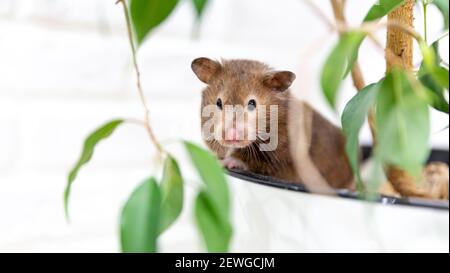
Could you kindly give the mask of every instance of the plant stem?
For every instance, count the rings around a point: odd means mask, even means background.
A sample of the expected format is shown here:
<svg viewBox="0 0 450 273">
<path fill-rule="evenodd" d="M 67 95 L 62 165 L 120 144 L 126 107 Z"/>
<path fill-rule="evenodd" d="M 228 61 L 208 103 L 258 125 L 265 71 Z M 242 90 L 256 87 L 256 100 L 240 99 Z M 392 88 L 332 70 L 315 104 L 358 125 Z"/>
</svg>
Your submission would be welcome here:
<svg viewBox="0 0 450 273">
<path fill-rule="evenodd" d="M 427 11 L 428 1 L 423 1 L 423 5 L 424 19 L 424 36 L 425 42 L 428 42 L 427 31 Z"/>
<path fill-rule="evenodd" d="M 340 6 L 343 6 L 343 0 L 331 0 L 336 21 L 335 23 L 331 22 L 328 18 L 320 9 L 315 3 L 310 0 L 303 0 L 320 19 L 327 25 L 330 30 L 336 31 L 341 34 L 352 31 L 358 31 L 366 33 L 368 35 L 372 35 L 376 31 L 382 28 L 392 27 L 409 35 L 413 37 L 419 42 L 423 40 L 420 34 L 413 28 L 397 20 L 391 20 L 387 22 L 364 22 L 361 26 L 357 27 L 349 27 L 344 20 L 344 23 L 341 19 L 342 17 L 338 14 L 344 12 L 339 12 Z M 439 39 L 441 39 L 449 34 L 447 33 Z"/>
<path fill-rule="evenodd" d="M 336 29 L 336 27 L 331 20 L 329 20 L 327 16 L 325 14 L 313 1 L 309 0 L 303 0 L 304 4 L 305 2 L 317 16 L 322 19 L 323 22 L 332 30 Z"/>
<path fill-rule="evenodd" d="M 128 37 L 130 46 L 132 52 L 132 56 L 134 68 L 136 75 L 136 82 L 140 100 L 144 109 L 144 126 L 153 144 L 157 150 L 159 154 L 163 154 L 164 151 L 154 135 L 152 128 L 150 124 L 149 114 L 149 110 L 141 84 L 140 72 L 136 56 L 136 49 L 134 43 L 130 17 L 128 11 L 127 5 L 125 0 L 119 0 L 115 3 L 121 2 L 123 9 L 126 21 Z"/>
<path fill-rule="evenodd" d="M 392 51 L 396 56 L 400 57 L 399 61 L 391 63 L 386 59 L 386 67 L 388 71 L 396 66 L 400 67 L 406 70 L 411 70 L 413 66 L 413 57 L 412 53 L 413 47 L 413 39 L 414 33 L 406 33 L 404 30 L 413 29 L 413 14 L 414 0 L 407 0 L 404 4 L 395 10 L 388 14 L 388 22 L 386 48 Z"/>
</svg>

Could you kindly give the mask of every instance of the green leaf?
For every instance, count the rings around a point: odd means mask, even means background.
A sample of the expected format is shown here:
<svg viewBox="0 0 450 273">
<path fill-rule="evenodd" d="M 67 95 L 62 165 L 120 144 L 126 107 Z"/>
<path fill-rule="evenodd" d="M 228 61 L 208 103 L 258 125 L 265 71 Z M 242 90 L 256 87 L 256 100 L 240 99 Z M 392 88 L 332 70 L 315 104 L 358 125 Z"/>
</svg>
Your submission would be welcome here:
<svg viewBox="0 0 450 273">
<path fill-rule="evenodd" d="M 161 193 L 159 187 L 154 178 L 149 178 L 137 187 L 126 202 L 122 210 L 120 222 L 120 235 L 122 252 L 127 252 L 152 253 L 157 251 L 157 238 L 159 234 L 159 225 L 161 198 Z"/>
<path fill-rule="evenodd" d="M 440 66 L 439 66 L 435 68 L 433 72 L 434 72 L 433 75 L 436 81 L 443 87 L 448 90 L 449 88 L 449 71 L 447 68 Z"/>
<path fill-rule="evenodd" d="M 366 200 L 373 201 L 378 200 L 376 199 L 380 196 L 379 191 L 380 185 L 383 180 L 384 173 L 383 166 L 381 159 L 375 154 L 372 158 L 370 174 L 370 179 L 369 177 L 368 182 L 366 185 L 366 191 L 362 194 L 365 194 L 363 196 Z"/>
<path fill-rule="evenodd" d="M 448 90 L 449 90 L 449 72 L 447 68 L 441 66 L 442 59 L 439 53 L 439 46 L 440 40 L 436 40 L 436 41 L 432 43 L 431 47 L 433 55 L 434 62 L 434 66 L 431 66 L 430 72 L 431 72 L 433 77 L 436 81 L 439 84 L 444 88 Z"/>
<path fill-rule="evenodd" d="M 90 161 L 94 152 L 96 146 L 101 140 L 105 139 L 111 135 L 119 125 L 123 123 L 123 120 L 117 119 L 108 122 L 97 129 L 88 136 L 85 141 L 83 147 L 81 155 L 79 159 L 68 175 L 68 181 L 65 189 L 64 196 L 64 203 L 65 213 L 67 218 L 69 217 L 68 206 L 69 198 L 72 184 L 76 177 L 79 171 L 82 166 Z"/>
<path fill-rule="evenodd" d="M 359 50 L 360 47 L 366 35 L 362 35 L 362 36 L 358 38 L 358 40 L 353 43 L 355 43 L 354 50 L 348 55 L 347 62 L 344 74 L 342 78 L 345 79 L 349 74 L 352 70 L 354 65 L 358 58 Z"/>
<path fill-rule="evenodd" d="M 439 9 L 442 14 L 444 21 L 444 27 L 447 31 L 449 28 L 449 0 L 434 0 L 430 2 L 433 4 Z"/>
<path fill-rule="evenodd" d="M 438 64 L 439 60 L 435 51 L 435 48 L 432 46 L 428 46 L 424 40 L 423 40 L 419 42 L 419 48 L 420 48 L 423 59 L 423 63 L 427 69 L 431 71 L 434 67 Z"/>
<path fill-rule="evenodd" d="M 383 17 L 403 4 L 406 0 L 380 0 L 375 3 L 371 8 L 365 17 L 363 21 L 365 23 L 377 20 Z M 359 49 L 366 35 L 361 35 L 355 43 L 354 49 L 349 56 L 348 60 L 348 64 L 346 70 L 344 74 L 344 78 L 349 74 L 352 69 L 354 64 L 357 61 Z"/>
<path fill-rule="evenodd" d="M 367 14 L 364 19 L 364 22 L 367 22 L 376 20 L 381 18 L 385 16 L 402 5 L 405 1 L 406 0 L 377 0 L 376 2 L 371 8 Z"/>
<path fill-rule="evenodd" d="M 446 99 L 444 93 L 445 92 L 444 88 L 440 85 L 436 83 L 436 82 L 431 75 L 427 73 L 428 74 L 420 75 L 419 77 L 419 81 L 421 82 L 428 92 L 429 97 L 430 95 L 430 100 L 431 106 L 437 110 L 448 114 L 449 112 L 449 104 Z"/>
<path fill-rule="evenodd" d="M 370 84 L 360 91 L 349 101 L 344 109 L 341 120 L 344 133 L 346 137 L 346 143 L 345 147 L 347 155 L 358 182 L 361 182 L 361 177 L 359 167 L 359 134 L 360 130 L 363 125 L 370 108 L 373 105 L 380 87 L 381 82 L 378 83 Z"/>
<path fill-rule="evenodd" d="M 221 219 L 220 215 L 218 215 L 213 202 L 209 194 L 205 191 L 201 191 L 197 196 L 195 203 L 195 212 L 196 222 L 201 233 L 204 241 L 206 245 L 208 252 L 227 252 L 229 249 L 229 243 L 231 239 L 232 234 L 232 230 L 231 226 L 228 221 L 224 222 Z"/>
<path fill-rule="evenodd" d="M 338 43 L 332 51 L 328 57 L 323 68 L 321 76 L 321 86 L 326 99 L 331 106 L 335 107 L 335 102 L 338 90 L 340 86 L 345 72 L 348 65 L 349 65 L 348 61 L 354 53 L 356 49 L 361 38 L 364 34 L 361 32 L 348 32 L 341 36 Z"/>
<path fill-rule="evenodd" d="M 434 50 L 435 60 L 435 64 L 438 65 L 439 65 L 442 60 L 442 58 L 440 56 L 439 51 L 440 39 L 439 39 L 435 41 L 431 44 L 431 48 Z"/>
<path fill-rule="evenodd" d="M 419 175 L 421 167 L 428 156 L 429 152 L 428 142 L 429 138 L 429 115 L 428 102 L 424 91 L 420 85 L 414 85 L 409 82 L 408 76 L 405 71 L 394 69 L 387 74 L 385 79 L 380 87 L 377 98 L 376 119 L 378 142 L 376 153 L 384 163 L 395 165 L 407 171 L 412 175 Z"/>
<path fill-rule="evenodd" d="M 131 0 L 129 6 L 132 24 L 137 38 L 138 45 L 142 44 L 142 43 L 147 36 L 154 28 L 158 26 L 167 19 L 177 5 L 178 0 Z"/>
<path fill-rule="evenodd" d="M 194 6 L 196 13 L 197 19 L 200 19 L 202 16 L 206 6 L 208 2 L 208 0 L 192 0 L 192 2 Z"/>
<path fill-rule="evenodd" d="M 418 74 L 419 81 L 421 82 L 428 92 L 430 99 L 431 106 L 437 110 L 442 112 L 449 113 L 449 104 L 445 97 L 445 89 L 449 90 L 449 71 L 445 68 L 440 65 L 441 61 L 441 57 L 439 55 L 439 40 L 432 43 L 431 48 L 422 42 L 420 46 L 424 59 L 421 64 Z"/>
<path fill-rule="evenodd" d="M 181 212 L 183 207 L 183 181 L 181 173 L 177 162 L 172 156 L 168 155 L 165 161 L 164 166 L 164 171 L 160 187 L 161 187 L 162 196 L 161 213 L 161 217 L 159 229 L 159 233 L 163 232 L 177 219 Z"/>
<path fill-rule="evenodd" d="M 217 160 L 215 156 L 208 151 L 192 143 L 185 141 L 184 144 L 192 161 L 202 180 L 206 187 L 206 190 L 211 197 L 214 203 L 214 206 L 218 212 L 219 215 L 224 219 L 228 219 L 230 206 L 229 203 L 229 194 L 225 176 L 224 170 Z"/>
<path fill-rule="evenodd" d="M 223 252 L 227 251 L 231 239 L 232 229 L 230 222 L 230 209 L 229 192 L 225 177 L 224 170 L 218 162 L 215 156 L 208 151 L 192 143 L 184 141 L 184 145 L 205 186 L 197 197 L 195 207 L 195 214 L 198 226 L 207 248 L 209 252 Z"/>
</svg>

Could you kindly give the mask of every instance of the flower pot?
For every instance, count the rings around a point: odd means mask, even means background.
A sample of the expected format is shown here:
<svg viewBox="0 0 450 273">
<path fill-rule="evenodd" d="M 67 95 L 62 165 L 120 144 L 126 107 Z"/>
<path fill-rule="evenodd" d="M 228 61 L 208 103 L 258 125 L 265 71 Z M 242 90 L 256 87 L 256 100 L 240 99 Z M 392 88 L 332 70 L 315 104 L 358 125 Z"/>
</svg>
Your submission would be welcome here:
<svg viewBox="0 0 450 273">
<path fill-rule="evenodd" d="M 311 193 L 303 186 L 248 172 L 229 170 L 233 201 L 234 233 L 232 251 L 328 251 L 370 252 L 375 251 L 421 251 L 449 251 L 449 201 L 438 201 L 413 198 L 399 198 L 383 196 L 372 202 L 358 199 L 357 193 L 347 190 L 337 190 L 335 197 Z M 448 163 L 449 156 L 448 151 L 432 150 L 430 161 L 442 161 Z M 364 156 L 370 155 L 370 148 L 364 148 Z"/>
</svg>

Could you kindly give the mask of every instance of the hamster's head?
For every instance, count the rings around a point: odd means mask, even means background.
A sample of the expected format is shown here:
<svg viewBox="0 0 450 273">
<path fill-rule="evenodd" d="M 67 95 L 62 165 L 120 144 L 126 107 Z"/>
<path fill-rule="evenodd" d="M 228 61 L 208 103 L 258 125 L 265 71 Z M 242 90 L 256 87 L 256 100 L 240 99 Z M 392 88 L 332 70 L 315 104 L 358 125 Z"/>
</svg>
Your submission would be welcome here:
<svg viewBox="0 0 450 273">
<path fill-rule="evenodd" d="M 279 120 L 285 119 L 285 111 L 289 94 L 287 90 L 295 79 L 295 74 L 289 71 L 275 71 L 263 63 L 249 60 L 227 60 L 217 61 L 206 58 L 196 58 L 191 65 L 192 69 L 198 78 L 207 85 L 202 94 L 202 134 L 204 139 L 228 148 L 244 148 L 254 143 L 268 141 L 270 137 L 273 127 L 278 127 Z"/>
</svg>

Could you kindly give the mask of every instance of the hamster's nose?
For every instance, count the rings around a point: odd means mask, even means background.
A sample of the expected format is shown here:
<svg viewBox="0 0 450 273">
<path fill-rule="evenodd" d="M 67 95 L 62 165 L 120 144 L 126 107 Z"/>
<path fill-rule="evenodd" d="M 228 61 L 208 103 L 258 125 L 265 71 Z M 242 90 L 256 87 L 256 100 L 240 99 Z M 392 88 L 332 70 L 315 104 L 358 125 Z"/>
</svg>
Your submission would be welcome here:
<svg viewBox="0 0 450 273">
<path fill-rule="evenodd" d="M 235 141 L 239 139 L 239 136 L 237 131 L 236 128 L 229 128 L 227 131 L 226 140 L 230 140 Z"/>
</svg>

